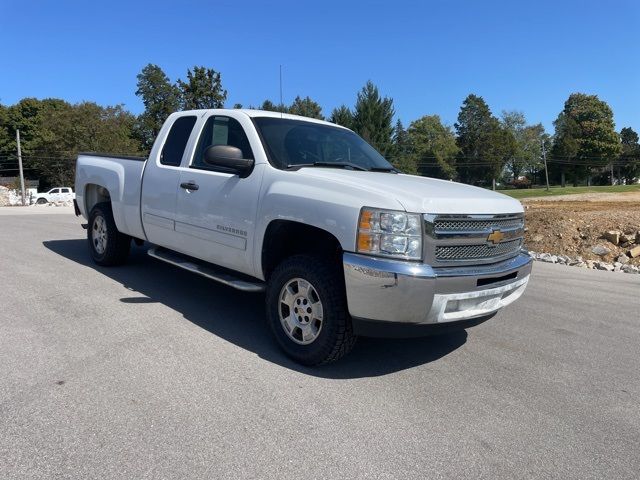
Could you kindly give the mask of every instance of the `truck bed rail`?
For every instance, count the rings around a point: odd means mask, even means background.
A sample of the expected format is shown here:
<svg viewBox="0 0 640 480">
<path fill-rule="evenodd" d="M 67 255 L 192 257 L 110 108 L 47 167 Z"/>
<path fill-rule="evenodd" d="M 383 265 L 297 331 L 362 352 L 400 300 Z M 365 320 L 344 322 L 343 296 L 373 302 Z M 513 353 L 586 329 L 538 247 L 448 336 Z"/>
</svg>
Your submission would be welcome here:
<svg viewBox="0 0 640 480">
<path fill-rule="evenodd" d="M 141 161 L 143 162 L 147 160 L 147 157 L 138 156 L 124 155 L 107 153 L 93 152 L 79 152 L 78 155 L 103 157 L 110 158 L 115 158 L 136 161 Z"/>
</svg>

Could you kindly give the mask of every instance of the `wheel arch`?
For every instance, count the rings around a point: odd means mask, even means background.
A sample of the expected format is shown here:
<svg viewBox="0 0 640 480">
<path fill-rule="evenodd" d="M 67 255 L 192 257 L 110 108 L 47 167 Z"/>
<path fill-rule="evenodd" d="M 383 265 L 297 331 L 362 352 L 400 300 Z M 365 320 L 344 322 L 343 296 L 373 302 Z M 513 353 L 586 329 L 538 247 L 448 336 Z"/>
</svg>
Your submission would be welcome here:
<svg viewBox="0 0 640 480">
<path fill-rule="evenodd" d="M 84 197 L 84 202 L 85 210 L 88 216 L 95 205 L 99 203 L 107 202 L 111 203 L 111 194 L 107 188 L 101 185 L 93 183 L 90 183 L 85 186 Z"/>
<path fill-rule="evenodd" d="M 336 236 L 324 229 L 296 221 L 276 219 L 271 221 L 266 228 L 262 245 L 261 256 L 261 268 L 264 279 L 268 280 L 273 271 L 281 261 L 293 255 L 302 254 L 323 255 L 336 262 L 341 266 L 342 250 L 341 244 Z"/>
</svg>

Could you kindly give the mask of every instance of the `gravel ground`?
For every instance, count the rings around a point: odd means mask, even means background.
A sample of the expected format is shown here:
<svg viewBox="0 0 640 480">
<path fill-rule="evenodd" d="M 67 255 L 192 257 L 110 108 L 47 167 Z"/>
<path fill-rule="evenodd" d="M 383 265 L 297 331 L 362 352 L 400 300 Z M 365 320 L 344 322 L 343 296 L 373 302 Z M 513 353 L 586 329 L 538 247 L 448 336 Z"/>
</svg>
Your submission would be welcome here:
<svg viewBox="0 0 640 480">
<path fill-rule="evenodd" d="M 0 213 L 2 297 L 0 307 L 0 477 L 101 479 L 202 478 L 555 478 L 568 479 L 637 478 L 640 471 L 640 277 L 536 263 L 530 286 L 522 299 L 488 322 L 466 332 L 425 339 L 393 340 L 361 339 L 352 354 L 339 363 L 316 369 L 301 368 L 284 358 L 268 335 L 263 316 L 263 296 L 238 292 L 155 261 L 137 247 L 128 266 L 108 269 L 91 265 L 79 220 L 71 215 Z"/>
</svg>

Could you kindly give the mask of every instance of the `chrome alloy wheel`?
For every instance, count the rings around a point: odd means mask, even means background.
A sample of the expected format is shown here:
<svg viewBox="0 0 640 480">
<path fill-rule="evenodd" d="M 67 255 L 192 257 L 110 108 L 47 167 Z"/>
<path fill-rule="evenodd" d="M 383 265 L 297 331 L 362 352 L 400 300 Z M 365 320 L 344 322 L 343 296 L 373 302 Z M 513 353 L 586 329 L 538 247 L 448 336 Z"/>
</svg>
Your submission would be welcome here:
<svg viewBox="0 0 640 480">
<path fill-rule="evenodd" d="M 315 341 L 321 331 L 323 322 L 323 306 L 316 289 L 307 281 L 301 278 L 293 278 L 284 285 L 280 293 L 279 316 L 282 327 L 291 340 L 299 344 L 306 345 Z"/>
<path fill-rule="evenodd" d="M 94 248 L 97 253 L 101 255 L 105 252 L 107 245 L 107 227 L 106 222 L 103 216 L 99 215 L 95 217 L 92 228 L 91 236 Z"/>
</svg>

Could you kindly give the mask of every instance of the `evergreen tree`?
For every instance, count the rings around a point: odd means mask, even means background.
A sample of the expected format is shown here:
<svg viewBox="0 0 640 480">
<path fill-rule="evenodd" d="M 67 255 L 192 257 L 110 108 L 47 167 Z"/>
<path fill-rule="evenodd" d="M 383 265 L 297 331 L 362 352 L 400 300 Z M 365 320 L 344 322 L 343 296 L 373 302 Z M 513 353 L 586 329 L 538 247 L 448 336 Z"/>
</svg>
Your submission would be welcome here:
<svg viewBox="0 0 640 480">
<path fill-rule="evenodd" d="M 180 91 L 180 105 L 183 110 L 223 108 L 227 97 L 227 91 L 222 87 L 221 74 L 212 69 L 209 69 L 202 66 L 194 66 L 193 71 L 189 69 L 187 72 L 187 81 L 178 80 L 177 86 Z"/>
<path fill-rule="evenodd" d="M 393 139 L 393 148 L 391 157 L 389 159 L 394 166 L 403 173 L 418 175 L 418 170 L 414 156 L 412 154 L 410 140 L 407 132 L 404 128 L 400 119 L 398 119 L 394 128 Z"/>
<path fill-rule="evenodd" d="M 621 145 L 621 152 L 619 162 L 621 166 L 619 169 L 618 177 L 625 179 L 627 183 L 631 183 L 637 180 L 640 175 L 640 147 L 638 134 L 631 127 L 625 127 L 620 131 Z"/>
<path fill-rule="evenodd" d="M 334 108 L 329 119 L 330 122 L 337 124 L 350 129 L 353 129 L 353 114 L 349 108 L 345 105 L 339 106 L 341 107 Z"/>
<path fill-rule="evenodd" d="M 457 144 L 460 150 L 458 157 L 458 175 L 462 182 L 469 183 L 487 183 L 494 179 L 500 178 L 504 166 L 513 153 L 516 147 L 513 135 L 501 126 L 499 121 L 492 114 L 488 106 L 482 97 L 470 94 L 464 101 L 458 116 L 458 121 L 455 125 L 457 133 Z"/>
<path fill-rule="evenodd" d="M 394 115 L 393 100 L 387 97 L 381 98 L 377 87 L 369 80 L 358 94 L 353 119 L 353 129 L 384 156 L 390 156 L 393 152 L 393 129 L 392 120 Z"/>
<path fill-rule="evenodd" d="M 287 108 L 282 105 L 277 105 L 271 101 L 267 99 L 262 104 L 258 109 L 260 110 L 277 112 L 281 112 L 286 113 L 286 109 Z"/>
<path fill-rule="evenodd" d="M 322 109 L 320 105 L 316 102 L 312 100 L 309 96 L 302 98 L 300 96 L 296 96 L 291 106 L 287 109 L 287 113 L 289 113 L 306 117 L 324 120 L 324 116 L 322 114 Z"/>
</svg>

